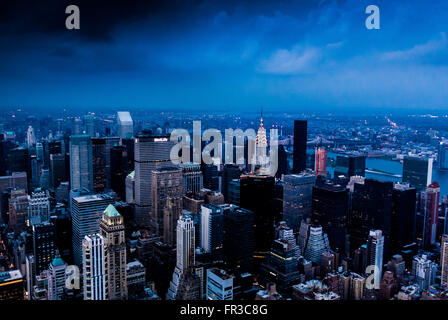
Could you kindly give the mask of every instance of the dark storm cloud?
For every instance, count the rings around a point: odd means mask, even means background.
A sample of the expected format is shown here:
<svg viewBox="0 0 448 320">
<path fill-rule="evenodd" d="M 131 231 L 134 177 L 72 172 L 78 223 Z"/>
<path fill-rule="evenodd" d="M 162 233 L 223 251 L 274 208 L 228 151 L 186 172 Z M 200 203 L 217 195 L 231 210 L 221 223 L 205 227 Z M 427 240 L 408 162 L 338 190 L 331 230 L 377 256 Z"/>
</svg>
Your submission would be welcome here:
<svg viewBox="0 0 448 320">
<path fill-rule="evenodd" d="M 126 23 L 150 17 L 162 17 L 172 20 L 178 18 L 181 12 L 195 6 L 201 2 L 192 0 L 153 1 L 143 0 L 133 0 L 127 1 L 121 0 L 49 0 L 45 1 L 27 0 L 7 0 L 2 3 L 2 9 L 0 13 L 0 33 L 30 34 L 37 33 L 44 33 L 48 35 L 68 32 L 65 28 L 65 8 L 72 3 L 80 8 L 82 20 L 82 26 L 79 34 L 87 39 L 94 40 L 110 40 L 112 32 L 119 26 Z"/>
<path fill-rule="evenodd" d="M 381 9 L 381 30 L 369 31 L 364 26 L 366 6 L 373 3 L 369 0 L 271 0 L 267 1 L 217 0 L 130 1 L 104 0 L 32 1 L 9 0 L 1 4 L 0 16 L 0 105 L 79 105 L 96 107 L 112 105 L 177 108 L 204 108 L 217 107 L 240 109 L 259 105 L 290 109 L 302 106 L 337 108 L 364 106 L 369 107 L 423 107 L 446 108 L 448 99 L 446 88 L 448 81 L 447 0 L 436 0 L 430 3 L 422 0 L 374 0 Z M 65 30 L 65 7 L 70 4 L 79 5 L 81 13 L 81 30 Z"/>
</svg>

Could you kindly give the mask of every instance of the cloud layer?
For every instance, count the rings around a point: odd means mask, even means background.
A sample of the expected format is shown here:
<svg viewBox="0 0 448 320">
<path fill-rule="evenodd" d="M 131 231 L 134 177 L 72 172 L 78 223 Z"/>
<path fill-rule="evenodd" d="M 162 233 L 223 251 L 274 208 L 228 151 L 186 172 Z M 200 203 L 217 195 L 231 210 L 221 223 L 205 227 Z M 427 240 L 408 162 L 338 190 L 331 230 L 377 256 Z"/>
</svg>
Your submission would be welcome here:
<svg viewBox="0 0 448 320">
<path fill-rule="evenodd" d="M 395 109 L 406 108 L 448 110 L 448 51 L 446 34 L 448 2 L 441 0 L 432 1 L 430 6 L 426 1 L 376 1 L 381 13 L 381 30 L 366 30 L 364 8 L 371 3 L 364 0 L 348 0 L 256 1 L 201 1 L 197 0 L 169 1 L 98 1 L 77 0 L 81 10 L 81 31 L 69 31 L 64 29 L 66 1 L 50 1 L 50 5 L 42 6 L 36 1 L 8 0 L 0 13 L 0 81 L 0 106 L 38 106 L 53 107 L 68 106 L 89 108 L 128 107 L 181 110 L 246 110 L 264 105 L 265 110 L 291 110 L 365 108 Z"/>
</svg>

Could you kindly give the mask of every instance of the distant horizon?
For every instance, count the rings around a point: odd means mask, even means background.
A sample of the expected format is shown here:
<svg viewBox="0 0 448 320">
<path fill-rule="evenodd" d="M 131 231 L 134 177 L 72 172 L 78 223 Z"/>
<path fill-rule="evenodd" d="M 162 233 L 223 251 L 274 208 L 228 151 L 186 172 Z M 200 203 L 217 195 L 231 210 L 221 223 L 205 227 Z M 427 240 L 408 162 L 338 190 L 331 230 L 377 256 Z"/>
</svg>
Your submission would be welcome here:
<svg viewBox="0 0 448 320">
<path fill-rule="evenodd" d="M 260 115 L 260 107 L 242 107 L 244 111 L 238 109 L 232 110 L 211 107 L 207 108 L 185 109 L 129 107 L 66 107 L 64 112 L 63 107 L 28 106 L 18 107 L 4 107 L 0 106 L 0 114 L 5 113 L 14 113 L 23 112 L 32 114 L 35 113 L 49 112 L 49 115 L 53 114 L 75 115 L 84 115 L 88 113 L 114 114 L 120 111 L 129 111 L 131 114 L 143 112 L 152 113 L 173 113 L 177 114 L 181 113 L 188 114 L 202 113 L 206 110 L 208 114 L 249 114 Z M 267 108 L 263 106 L 263 114 L 268 115 L 272 114 L 301 115 L 346 115 L 351 116 L 374 115 L 399 115 L 404 116 L 421 115 L 448 116 L 448 109 L 428 108 L 398 108 L 366 107 L 354 107 L 339 109 L 331 109 L 314 107 L 291 109 L 286 109 Z"/>
</svg>

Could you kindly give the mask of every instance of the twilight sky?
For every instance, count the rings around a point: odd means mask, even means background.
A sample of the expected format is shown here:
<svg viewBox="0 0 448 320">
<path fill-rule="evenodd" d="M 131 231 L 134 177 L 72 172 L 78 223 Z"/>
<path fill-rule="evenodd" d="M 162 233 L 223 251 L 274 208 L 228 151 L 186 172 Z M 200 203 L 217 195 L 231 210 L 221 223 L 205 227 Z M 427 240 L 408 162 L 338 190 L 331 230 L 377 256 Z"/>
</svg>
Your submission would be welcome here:
<svg viewBox="0 0 448 320">
<path fill-rule="evenodd" d="M 180 0 L 176 1 L 60 0 L 41 1 L 5 0 L 0 9 L 0 108 L 18 107 L 81 108 L 91 111 L 110 108 L 143 108 L 159 110 L 197 110 L 258 111 L 261 105 L 267 111 L 282 111 L 333 110 L 377 108 L 382 110 L 413 109 L 448 109 L 448 0 L 377 0 L 223 1 Z M 65 6 L 77 3 L 81 12 L 81 30 L 65 30 Z M 380 7 L 381 14 L 381 30 L 365 29 L 365 8 L 372 3 Z"/>
</svg>

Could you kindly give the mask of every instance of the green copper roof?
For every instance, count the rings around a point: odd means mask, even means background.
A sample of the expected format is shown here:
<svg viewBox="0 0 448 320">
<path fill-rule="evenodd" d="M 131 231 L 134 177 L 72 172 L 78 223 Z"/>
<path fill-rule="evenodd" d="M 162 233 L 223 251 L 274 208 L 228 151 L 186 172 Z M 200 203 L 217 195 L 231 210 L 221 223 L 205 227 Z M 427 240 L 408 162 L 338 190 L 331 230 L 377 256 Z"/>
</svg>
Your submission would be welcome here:
<svg viewBox="0 0 448 320">
<path fill-rule="evenodd" d="M 105 209 L 104 214 L 110 217 L 113 217 L 120 216 L 119 212 L 116 209 L 113 205 L 109 204 L 107 208 Z"/>
<path fill-rule="evenodd" d="M 52 264 L 55 267 L 64 265 L 65 263 L 59 255 L 55 255 L 57 256 L 53 259 Z"/>
</svg>

